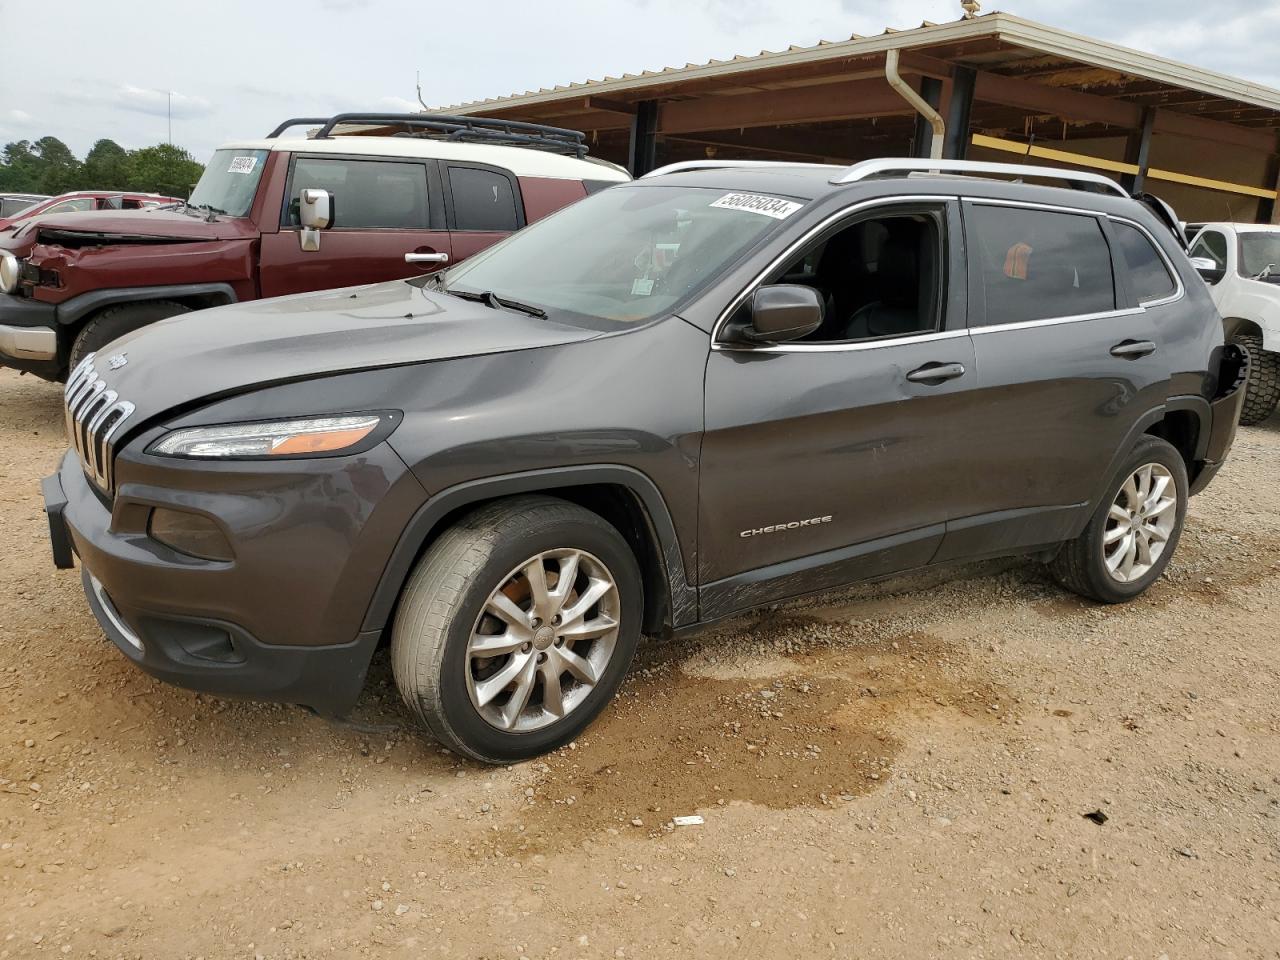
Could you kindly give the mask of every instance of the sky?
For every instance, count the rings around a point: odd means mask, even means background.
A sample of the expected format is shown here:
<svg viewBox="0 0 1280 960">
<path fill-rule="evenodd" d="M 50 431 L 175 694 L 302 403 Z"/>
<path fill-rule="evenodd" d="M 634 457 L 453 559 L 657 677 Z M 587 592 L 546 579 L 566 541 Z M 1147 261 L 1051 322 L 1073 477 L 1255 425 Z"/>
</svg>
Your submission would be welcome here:
<svg viewBox="0 0 1280 960">
<path fill-rule="evenodd" d="M 167 141 L 171 103 L 172 139 L 203 161 L 220 142 L 264 136 L 283 118 L 359 110 L 390 112 L 416 110 L 415 79 L 420 74 L 425 101 L 440 106 L 570 82 L 831 40 L 959 18 L 959 0 L 906 0 L 889 4 L 867 0 L 534 0 L 471 0 L 459 4 L 405 0 L 222 0 L 217 4 L 187 0 L 61 0 L 56 41 L 36 24 L 7 41 L 0 85 L 0 143 L 56 135 L 81 156 L 99 138 L 110 137 L 129 149 Z M 1280 60 L 1273 51 L 1280 32 L 1280 0 L 1075 0 L 985 0 L 983 13 L 995 9 L 1280 88 Z M 0 0 L 0 23 L 28 23 L 32 9 L 29 0 Z"/>
</svg>

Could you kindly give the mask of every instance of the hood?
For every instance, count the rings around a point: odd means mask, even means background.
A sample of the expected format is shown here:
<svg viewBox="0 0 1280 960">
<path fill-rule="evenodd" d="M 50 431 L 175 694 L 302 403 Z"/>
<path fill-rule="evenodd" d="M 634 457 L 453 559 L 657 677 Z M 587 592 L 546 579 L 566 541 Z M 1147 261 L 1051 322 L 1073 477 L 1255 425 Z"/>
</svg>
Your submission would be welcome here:
<svg viewBox="0 0 1280 960">
<path fill-rule="evenodd" d="M 136 429 L 156 415 L 269 385 L 355 371 L 534 348 L 592 339 L 602 332 L 458 299 L 405 281 L 394 282 L 258 301 L 204 310 L 156 323 L 110 344 L 99 353 L 94 366 L 105 383 L 137 408 L 129 426 Z"/>
<path fill-rule="evenodd" d="M 0 234 L 12 242 L 39 242 L 50 245 L 77 246 L 134 243 L 194 242 L 237 238 L 256 233 L 250 221 L 240 218 L 221 218 L 210 223 L 206 218 L 171 210 L 94 211 L 58 214 L 46 217 L 36 216 L 14 223 Z"/>
</svg>

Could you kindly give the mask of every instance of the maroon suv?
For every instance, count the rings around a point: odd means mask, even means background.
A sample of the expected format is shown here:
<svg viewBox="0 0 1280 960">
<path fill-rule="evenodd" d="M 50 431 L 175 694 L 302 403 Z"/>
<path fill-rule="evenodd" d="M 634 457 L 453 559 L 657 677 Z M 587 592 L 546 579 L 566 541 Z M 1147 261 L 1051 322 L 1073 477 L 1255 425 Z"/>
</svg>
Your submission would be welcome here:
<svg viewBox="0 0 1280 960">
<path fill-rule="evenodd" d="M 540 125 L 439 115 L 347 114 L 286 121 L 266 139 L 229 144 L 216 151 L 188 201 L 157 209 L 35 217 L 0 238 L 0 364 L 59 380 L 80 358 L 128 332 L 165 317 L 232 302 L 397 279 L 460 261 L 524 226 L 602 187 L 631 178 L 622 168 L 587 156 L 582 133 Z M 310 137 L 284 137 L 285 130 L 300 125 L 319 125 Z"/>
</svg>

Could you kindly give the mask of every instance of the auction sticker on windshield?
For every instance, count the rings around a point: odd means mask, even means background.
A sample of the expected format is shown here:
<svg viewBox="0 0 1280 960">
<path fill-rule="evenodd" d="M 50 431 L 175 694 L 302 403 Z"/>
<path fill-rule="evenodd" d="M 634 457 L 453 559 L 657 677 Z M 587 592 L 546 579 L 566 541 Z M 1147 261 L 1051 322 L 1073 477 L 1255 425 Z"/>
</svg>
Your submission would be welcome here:
<svg viewBox="0 0 1280 960">
<path fill-rule="evenodd" d="M 252 173 L 256 166 L 258 157 L 253 156 L 234 156 L 231 161 L 227 172 L 242 174 L 248 174 Z"/>
<path fill-rule="evenodd" d="M 763 195 L 744 193 L 729 193 L 711 203 L 710 207 L 715 208 L 741 210 L 762 215 L 781 220 L 790 216 L 802 207 L 801 203 Z"/>
</svg>

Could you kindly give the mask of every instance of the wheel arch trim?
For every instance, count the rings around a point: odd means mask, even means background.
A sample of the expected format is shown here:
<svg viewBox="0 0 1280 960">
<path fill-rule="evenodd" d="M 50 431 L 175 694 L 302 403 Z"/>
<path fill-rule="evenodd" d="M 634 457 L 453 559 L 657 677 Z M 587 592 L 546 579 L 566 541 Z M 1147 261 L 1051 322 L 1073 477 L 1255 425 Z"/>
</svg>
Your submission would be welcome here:
<svg viewBox="0 0 1280 960">
<path fill-rule="evenodd" d="M 371 598 L 362 630 L 382 630 L 388 625 L 403 587 L 425 546 L 438 534 L 443 520 L 461 508 L 502 497 L 531 493 L 543 493 L 554 496 L 556 491 L 577 487 L 607 485 L 623 487 L 636 497 L 649 525 L 665 575 L 673 627 L 687 626 L 697 620 L 697 589 L 688 581 L 675 527 L 666 503 L 654 482 L 641 471 L 623 465 L 601 464 L 546 469 L 489 477 L 461 483 L 433 494 L 410 518 L 393 549 Z"/>
<path fill-rule="evenodd" d="M 194 297 L 221 298 L 223 304 L 236 303 L 238 298 L 231 284 L 223 282 L 141 287 L 111 288 L 91 291 L 72 298 L 58 305 L 55 316 L 58 324 L 63 326 L 75 323 L 93 312 L 105 307 L 128 303 L 178 299 Z"/>
</svg>

